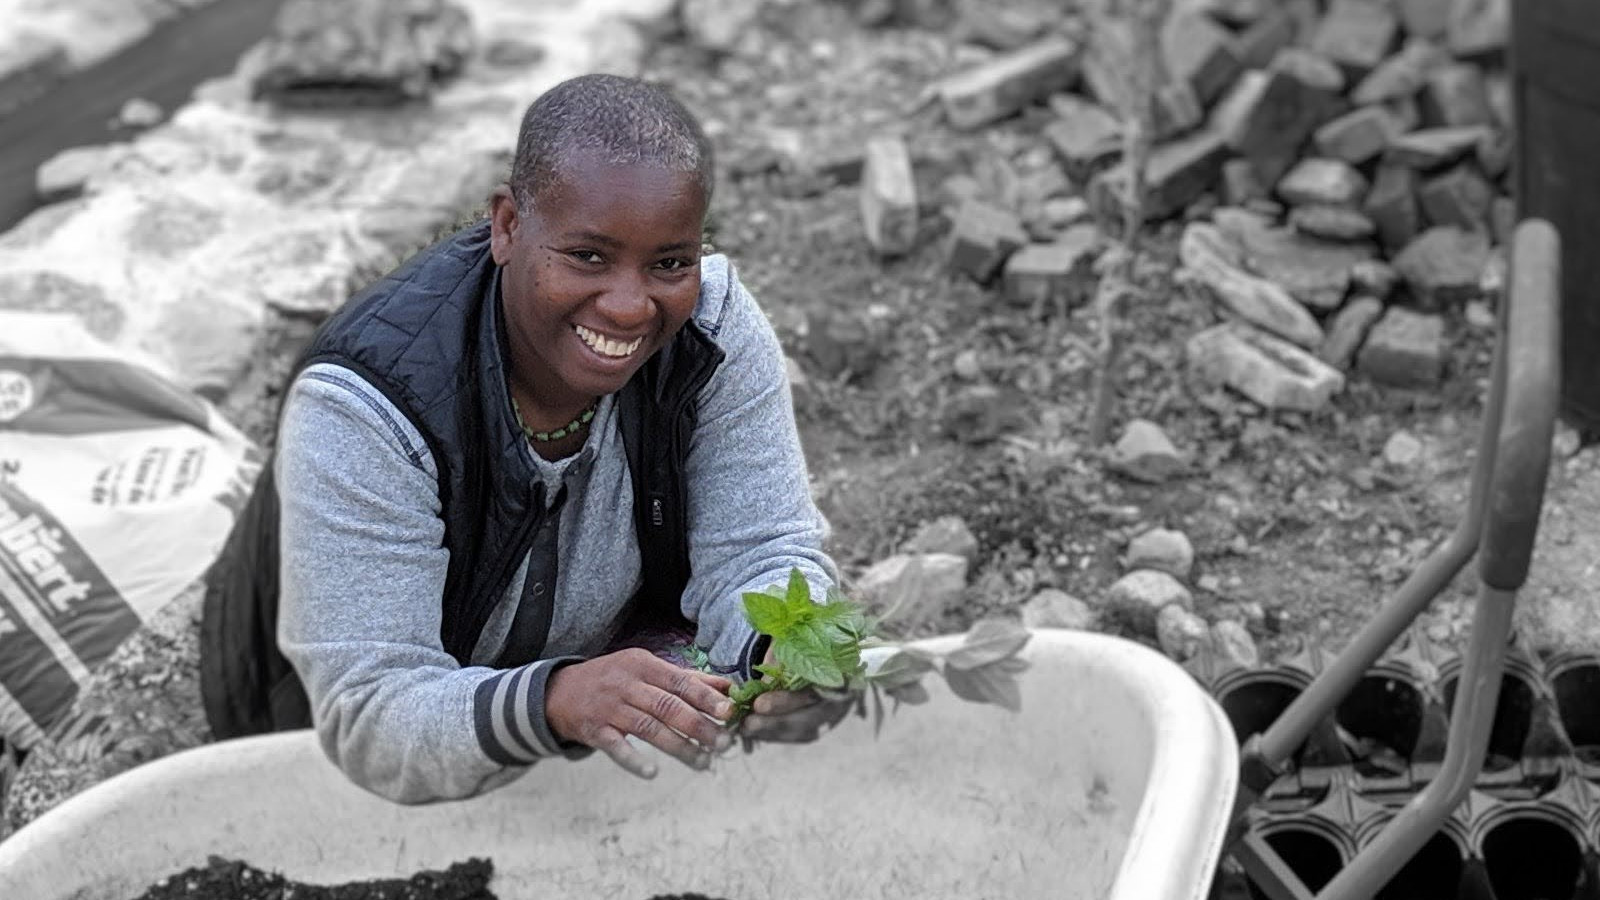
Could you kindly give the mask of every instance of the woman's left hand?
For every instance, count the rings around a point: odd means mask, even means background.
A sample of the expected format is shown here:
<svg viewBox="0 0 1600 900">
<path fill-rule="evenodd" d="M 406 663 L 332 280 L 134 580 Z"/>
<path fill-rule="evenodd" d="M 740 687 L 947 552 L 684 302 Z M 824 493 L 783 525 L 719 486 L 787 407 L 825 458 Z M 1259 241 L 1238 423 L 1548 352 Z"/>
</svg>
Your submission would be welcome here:
<svg viewBox="0 0 1600 900">
<path fill-rule="evenodd" d="M 751 711 L 739 724 L 739 734 L 748 740 L 766 740 L 789 743 L 814 741 L 824 728 L 834 726 L 847 715 L 855 702 L 853 698 L 839 699 L 825 698 L 811 688 L 797 691 L 772 691 L 759 695 L 752 703 Z M 764 662 L 770 664 L 774 659 L 769 648 Z"/>
</svg>

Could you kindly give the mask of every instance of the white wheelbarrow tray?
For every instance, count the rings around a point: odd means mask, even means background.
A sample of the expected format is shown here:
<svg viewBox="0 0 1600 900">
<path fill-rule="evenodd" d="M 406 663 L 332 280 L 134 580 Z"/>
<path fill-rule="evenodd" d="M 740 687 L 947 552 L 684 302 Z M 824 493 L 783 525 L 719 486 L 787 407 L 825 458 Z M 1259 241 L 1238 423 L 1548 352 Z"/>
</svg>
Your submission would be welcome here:
<svg viewBox="0 0 1600 900">
<path fill-rule="evenodd" d="M 1236 787 L 1236 740 L 1219 707 L 1186 672 L 1162 655 L 1130 641 L 1083 631 L 1037 630 L 1022 654 L 1032 664 L 1021 679 L 1022 713 L 954 697 L 937 672 L 923 678 L 932 701 L 886 714 L 880 735 L 854 715 L 810 745 L 762 745 L 752 754 L 730 751 L 706 774 L 665 760 L 653 782 L 629 777 L 603 756 L 541 762 L 513 783 L 468 801 L 398 806 L 353 786 L 327 761 L 309 730 L 208 745 L 147 764 L 83 792 L 0 844 L 0 899 L 13 900 L 130 900 L 151 883 L 219 854 L 313 884 L 402 876 L 480 855 L 494 864 L 491 888 L 500 898 L 639 898 L 693 891 L 730 900 L 857 897 L 960 898 L 1002 897 L 1167 900 L 1205 897 L 1221 849 Z M 947 652 L 962 640 L 954 635 L 920 643 Z"/>
</svg>

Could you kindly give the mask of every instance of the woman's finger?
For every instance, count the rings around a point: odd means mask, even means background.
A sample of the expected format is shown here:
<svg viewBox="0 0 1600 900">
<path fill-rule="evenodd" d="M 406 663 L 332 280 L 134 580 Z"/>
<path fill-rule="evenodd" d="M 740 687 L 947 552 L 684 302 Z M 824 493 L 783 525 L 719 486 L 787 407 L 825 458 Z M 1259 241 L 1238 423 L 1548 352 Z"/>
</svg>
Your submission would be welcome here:
<svg viewBox="0 0 1600 900">
<path fill-rule="evenodd" d="M 786 715 L 816 704 L 820 702 L 820 698 L 814 691 L 803 690 L 799 691 L 770 691 L 756 697 L 751 706 L 752 713 L 765 716 L 779 716 Z"/>
<path fill-rule="evenodd" d="M 667 724 L 652 711 L 629 705 L 622 714 L 626 721 L 623 730 L 694 769 L 701 770 L 709 767 L 711 755 L 707 747 L 693 742 Z"/>
<path fill-rule="evenodd" d="M 619 766 L 638 777 L 645 779 L 653 779 L 658 771 L 656 765 L 648 760 L 631 745 L 622 732 L 610 726 L 602 726 L 597 730 L 595 740 L 593 745 L 604 752 Z"/>
<path fill-rule="evenodd" d="M 722 724 L 691 706 L 679 696 L 648 683 L 638 682 L 627 693 L 624 700 L 640 718 L 636 727 L 654 729 L 648 722 L 654 722 L 677 734 L 697 742 L 703 749 L 725 750 L 729 738 Z M 634 730 L 635 735 L 650 741 L 653 735 Z"/>
<path fill-rule="evenodd" d="M 664 661 L 652 658 L 655 665 L 648 666 L 643 675 L 642 682 L 663 691 L 679 699 L 698 712 L 724 723 L 733 713 L 734 707 L 726 692 L 732 684 L 728 679 L 674 666 Z"/>
</svg>

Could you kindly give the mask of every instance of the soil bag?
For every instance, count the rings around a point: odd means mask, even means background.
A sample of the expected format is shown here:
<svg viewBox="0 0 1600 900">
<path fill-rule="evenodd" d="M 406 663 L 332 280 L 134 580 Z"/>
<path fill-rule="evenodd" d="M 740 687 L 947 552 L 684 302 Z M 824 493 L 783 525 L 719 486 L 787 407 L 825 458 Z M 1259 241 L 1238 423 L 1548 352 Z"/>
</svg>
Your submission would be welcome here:
<svg viewBox="0 0 1600 900">
<path fill-rule="evenodd" d="M 73 316 L 50 313 L 0 312 L 0 742 L 25 751 L 68 709 L 90 673 L 136 629 L 203 575 L 218 553 L 261 465 L 261 453 L 207 402 L 175 385 L 158 363 L 112 347 L 91 336 Z"/>
</svg>

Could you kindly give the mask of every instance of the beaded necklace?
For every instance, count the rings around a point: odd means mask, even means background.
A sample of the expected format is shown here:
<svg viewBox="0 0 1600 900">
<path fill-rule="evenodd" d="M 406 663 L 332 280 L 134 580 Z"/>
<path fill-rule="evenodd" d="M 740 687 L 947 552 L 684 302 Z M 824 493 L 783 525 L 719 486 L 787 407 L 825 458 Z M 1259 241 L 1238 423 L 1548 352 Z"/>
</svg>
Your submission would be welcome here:
<svg viewBox="0 0 1600 900">
<path fill-rule="evenodd" d="M 529 440 L 535 443 L 548 443 L 575 434 L 591 421 L 595 414 L 598 404 L 598 398 L 577 417 L 565 426 L 552 431 L 535 432 L 526 424 L 521 415 L 519 405 L 513 396 L 512 401 L 518 424 Z"/>
</svg>

